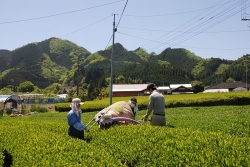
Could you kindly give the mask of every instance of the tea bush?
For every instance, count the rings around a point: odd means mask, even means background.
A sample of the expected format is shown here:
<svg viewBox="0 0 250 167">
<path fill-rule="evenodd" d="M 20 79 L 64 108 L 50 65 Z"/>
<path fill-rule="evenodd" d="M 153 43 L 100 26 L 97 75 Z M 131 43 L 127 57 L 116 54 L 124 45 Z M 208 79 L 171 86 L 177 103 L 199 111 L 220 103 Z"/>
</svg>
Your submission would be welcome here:
<svg viewBox="0 0 250 167">
<path fill-rule="evenodd" d="M 182 107 L 195 106 L 211 106 L 232 105 L 250 105 L 250 92 L 227 92 L 225 93 L 211 93 L 189 94 L 167 95 L 165 95 L 165 98 L 166 108 Z M 92 101 L 86 101 L 84 105 L 80 107 L 86 112 L 99 111 L 108 106 L 109 106 L 109 100 L 111 100 L 107 98 L 107 99 Z M 147 109 L 149 96 L 136 96 L 138 103 L 138 105 L 139 109 L 144 110 L 142 109 Z M 55 106 L 55 110 L 61 112 L 68 112 L 70 109 L 70 103 L 56 103 Z M 117 97 L 113 98 L 113 103 L 119 101 L 127 101 L 132 97 Z"/>
<path fill-rule="evenodd" d="M 150 126 L 148 122 L 143 122 L 138 125 L 126 125 L 114 126 L 106 130 L 100 130 L 97 125 L 90 129 L 89 133 L 85 132 L 85 140 L 74 139 L 68 136 L 67 116 L 67 112 L 50 112 L 27 116 L 19 117 L 13 117 L 5 116 L 0 118 L 0 150 L 6 149 L 13 157 L 13 167 L 28 167 L 32 166 L 47 167 L 101 166 L 188 166 L 250 166 L 250 118 L 249 106 L 220 106 L 216 107 L 192 107 L 170 108 L 166 109 L 167 127 Z M 82 120 L 85 124 L 92 119 L 98 111 L 93 112 L 83 113 Z M 139 118 L 147 111 L 141 110 L 136 117 Z M 3 156 L 0 156 L 0 164 L 3 164 Z"/>
<path fill-rule="evenodd" d="M 30 112 L 41 112 L 42 113 L 50 111 L 48 109 L 44 107 L 40 107 L 39 105 L 31 105 Z"/>
</svg>

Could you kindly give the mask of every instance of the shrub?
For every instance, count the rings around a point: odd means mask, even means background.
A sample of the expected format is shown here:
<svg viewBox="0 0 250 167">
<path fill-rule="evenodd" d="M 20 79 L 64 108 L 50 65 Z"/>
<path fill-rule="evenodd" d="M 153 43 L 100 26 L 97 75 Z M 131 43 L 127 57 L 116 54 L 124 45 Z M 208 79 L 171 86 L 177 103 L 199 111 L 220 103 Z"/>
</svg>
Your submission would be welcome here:
<svg viewBox="0 0 250 167">
<path fill-rule="evenodd" d="M 193 94 L 189 94 L 169 95 L 165 95 L 165 98 L 166 108 L 182 107 L 195 106 L 212 106 L 233 105 L 249 105 L 250 103 L 250 93 L 248 92 L 229 92 L 225 93 L 209 93 Z M 86 101 L 80 108 L 86 112 L 99 111 L 103 109 L 104 108 L 109 106 L 109 99 L 105 99 L 101 100 L 91 101 Z M 139 110 L 142 110 L 147 109 L 148 105 L 149 96 L 137 96 L 138 106 Z M 68 112 L 70 109 L 70 103 L 56 103 L 55 106 L 55 110 L 61 112 Z M 116 97 L 112 99 L 114 103 L 118 101 L 128 101 L 129 97 Z"/>
<path fill-rule="evenodd" d="M 47 108 L 34 105 L 31 105 L 30 112 L 39 112 L 44 113 L 49 111 Z"/>
<path fill-rule="evenodd" d="M 8 108 L 6 108 L 6 114 L 10 115 L 12 112 L 12 110 Z"/>
</svg>

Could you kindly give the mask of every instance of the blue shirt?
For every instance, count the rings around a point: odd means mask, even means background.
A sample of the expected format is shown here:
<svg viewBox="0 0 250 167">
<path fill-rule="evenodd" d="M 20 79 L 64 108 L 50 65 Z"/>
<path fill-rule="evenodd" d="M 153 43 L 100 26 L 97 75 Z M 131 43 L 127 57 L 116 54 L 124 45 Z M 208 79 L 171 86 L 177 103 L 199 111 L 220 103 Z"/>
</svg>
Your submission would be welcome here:
<svg viewBox="0 0 250 167">
<path fill-rule="evenodd" d="M 82 131 L 87 127 L 81 123 L 81 115 L 80 113 L 78 117 L 76 114 L 72 111 L 74 110 L 70 110 L 67 117 L 68 119 L 68 125 L 71 126 L 72 126 L 76 129 L 80 131 Z"/>
</svg>

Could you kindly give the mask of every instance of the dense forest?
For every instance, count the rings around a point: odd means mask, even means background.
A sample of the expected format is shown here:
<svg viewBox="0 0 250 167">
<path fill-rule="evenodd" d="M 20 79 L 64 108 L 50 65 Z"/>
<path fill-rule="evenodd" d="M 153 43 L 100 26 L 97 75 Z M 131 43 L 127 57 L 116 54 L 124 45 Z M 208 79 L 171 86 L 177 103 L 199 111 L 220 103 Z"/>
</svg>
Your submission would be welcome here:
<svg viewBox="0 0 250 167">
<path fill-rule="evenodd" d="M 0 50 L 0 89 L 8 87 L 15 91 L 15 87 L 26 81 L 31 81 L 38 89 L 44 89 L 54 84 L 60 85 L 60 87 L 79 87 L 80 94 L 86 99 L 94 99 L 100 96 L 107 96 L 110 82 L 111 70 L 111 63 L 113 66 L 113 84 L 126 84 L 154 82 L 160 86 L 172 84 L 186 84 L 196 80 L 202 82 L 205 86 L 209 86 L 232 79 L 236 81 L 246 81 L 246 70 L 250 63 L 250 54 L 242 55 L 242 57 L 234 61 L 211 57 L 207 59 L 202 58 L 183 48 L 171 49 L 173 48 L 167 48 L 158 55 L 154 53 L 147 53 L 143 48 L 139 48 L 133 51 L 126 50 L 121 44 L 117 43 L 114 46 L 114 51 L 113 60 L 111 57 L 112 45 L 105 50 L 101 50 L 91 54 L 88 50 L 69 41 L 56 38 L 51 38 L 41 42 L 28 44 L 12 51 L 4 50 Z"/>
</svg>

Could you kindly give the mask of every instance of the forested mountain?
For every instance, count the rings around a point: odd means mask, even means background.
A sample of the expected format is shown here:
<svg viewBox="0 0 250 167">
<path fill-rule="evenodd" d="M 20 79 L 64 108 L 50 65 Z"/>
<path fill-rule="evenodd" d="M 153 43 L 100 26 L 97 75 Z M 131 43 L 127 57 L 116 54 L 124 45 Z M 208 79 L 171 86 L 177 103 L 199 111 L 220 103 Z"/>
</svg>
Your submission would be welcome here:
<svg viewBox="0 0 250 167">
<path fill-rule="evenodd" d="M 5 55 L 11 52 L 11 51 L 3 49 L 1 50 L 0 48 L 0 57 Z"/>
<path fill-rule="evenodd" d="M 44 88 L 54 83 L 58 83 L 65 86 L 72 86 L 77 84 L 87 93 L 90 98 L 96 97 L 103 89 L 108 87 L 111 73 L 111 59 L 112 45 L 105 50 L 101 50 L 91 54 L 88 50 L 69 41 L 56 38 L 51 38 L 41 42 L 28 44 L 12 51 L 4 50 L 0 50 L 0 89 L 9 85 L 16 86 L 25 81 L 30 81 L 36 86 L 40 88 Z M 231 77 L 237 80 L 245 81 L 246 66 L 245 62 L 250 59 L 250 55 L 242 55 L 242 57 L 235 61 L 214 58 L 204 59 L 187 50 L 182 48 L 176 49 L 167 48 L 158 55 L 151 53 L 147 53 L 143 48 L 139 48 L 133 51 L 129 51 L 117 42 L 114 46 L 113 65 L 114 83 L 141 83 L 154 82 L 158 85 L 166 85 L 171 84 L 190 83 L 195 80 L 202 81 L 206 86 L 224 81 Z"/>
<path fill-rule="evenodd" d="M 0 57 L 1 61 L 5 65 L 0 67 L 1 73 L 0 78 L 1 84 L 0 88 L 4 87 L 8 85 L 18 85 L 22 82 L 27 80 L 31 81 L 35 85 L 41 88 L 44 88 L 54 82 L 59 82 L 69 84 L 73 78 L 74 72 L 70 75 L 77 67 L 78 57 L 86 58 L 90 53 L 84 48 L 80 47 L 69 41 L 54 38 L 49 39 L 38 43 L 31 43 L 12 51 L 11 52 Z"/>
</svg>

